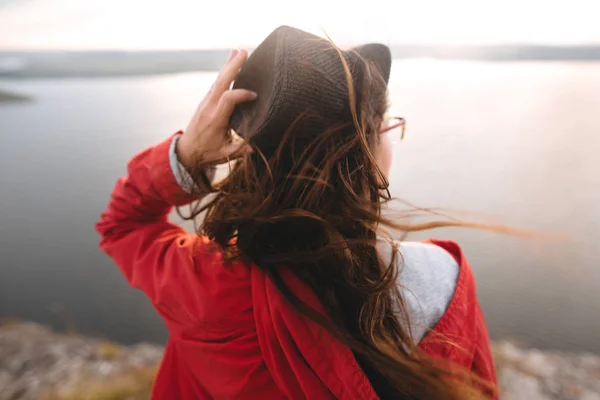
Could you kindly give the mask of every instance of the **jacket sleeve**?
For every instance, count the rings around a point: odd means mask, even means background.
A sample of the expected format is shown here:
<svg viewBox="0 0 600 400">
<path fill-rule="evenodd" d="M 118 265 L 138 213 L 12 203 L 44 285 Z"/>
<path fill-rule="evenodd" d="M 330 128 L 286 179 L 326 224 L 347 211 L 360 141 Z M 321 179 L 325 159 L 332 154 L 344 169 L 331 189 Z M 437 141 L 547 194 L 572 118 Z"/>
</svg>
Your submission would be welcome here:
<svg viewBox="0 0 600 400">
<path fill-rule="evenodd" d="M 168 221 L 168 216 L 174 205 L 183 205 L 199 198 L 199 195 L 191 196 L 181 189 L 175 177 L 169 155 L 176 136 L 169 139 L 138 154 L 128 163 L 127 176 L 118 180 L 112 194 L 106 210 L 95 227 L 101 236 L 100 248 L 110 256 L 123 273 L 129 284 L 143 291 L 163 316 L 171 320 L 185 321 L 192 314 L 178 297 L 181 287 L 175 282 L 185 282 L 188 274 L 192 273 L 194 266 L 192 250 L 201 239 L 195 235 L 190 235 L 181 227 Z"/>
</svg>

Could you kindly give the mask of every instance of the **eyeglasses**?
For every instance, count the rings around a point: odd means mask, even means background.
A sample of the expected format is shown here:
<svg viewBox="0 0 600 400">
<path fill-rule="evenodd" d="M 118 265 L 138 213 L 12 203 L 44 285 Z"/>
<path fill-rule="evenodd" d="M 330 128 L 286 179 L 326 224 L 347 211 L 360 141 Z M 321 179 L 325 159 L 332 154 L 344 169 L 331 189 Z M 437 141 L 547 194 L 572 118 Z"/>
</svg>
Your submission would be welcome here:
<svg viewBox="0 0 600 400">
<path fill-rule="evenodd" d="M 400 141 L 404 139 L 405 134 L 406 122 L 404 118 L 398 117 L 389 117 L 387 121 L 387 126 L 386 126 L 380 130 L 379 130 L 378 134 L 382 134 L 387 133 L 393 130 L 401 128 Z"/>
</svg>

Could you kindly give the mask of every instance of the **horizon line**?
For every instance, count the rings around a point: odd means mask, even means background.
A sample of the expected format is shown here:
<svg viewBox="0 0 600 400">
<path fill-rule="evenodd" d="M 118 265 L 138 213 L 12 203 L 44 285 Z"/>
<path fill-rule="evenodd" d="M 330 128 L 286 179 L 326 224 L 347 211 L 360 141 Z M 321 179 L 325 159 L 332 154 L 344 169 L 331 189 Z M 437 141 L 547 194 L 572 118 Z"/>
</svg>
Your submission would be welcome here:
<svg viewBox="0 0 600 400">
<path fill-rule="evenodd" d="M 151 52 L 195 52 L 199 51 L 214 52 L 228 52 L 236 48 L 242 48 L 250 51 L 254 49 L 253 47 L 235 46 L 230 47 L 200 48 L 178 48 L 174 49 L 160 48 L 63 48 L 4 48 L 0 47 L 0 53 L 32 53 L 48 53 L 57 52 L 66 53 L 87 52 L 91 53 L 110 52 L 130 52 L 134 53 Z M 600 42 L 596 43 L 568 44 L 546 44 L 524 43 L 501 43 L 479 44 L 410 44 L 406 43 L 402 44 L 385 44 L 392 49 L 397 47 L 428 48 L 499 48 L 503 47 L 520 48 L 544 48 L 561 49 L 584 48 L 600 48 Z"/>
</svg>

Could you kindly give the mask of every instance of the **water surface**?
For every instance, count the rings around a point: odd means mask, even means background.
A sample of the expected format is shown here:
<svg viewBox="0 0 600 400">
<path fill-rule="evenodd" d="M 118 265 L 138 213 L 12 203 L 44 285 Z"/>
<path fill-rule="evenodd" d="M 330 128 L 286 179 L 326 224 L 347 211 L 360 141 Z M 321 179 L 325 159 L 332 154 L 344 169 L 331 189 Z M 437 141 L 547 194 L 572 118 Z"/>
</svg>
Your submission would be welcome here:
<svg viewBox="0 0 600 400">
<path fill-rule="evenodd" d="M 421 206 L 468 211 L 473 219 L 488 220 L 488 216 L 517 227 L 562 232 L 566 238 L 560 241 L 533 241 L 470 230 L 441 230 L 410 236 L 415 239 L 432 236 L 453 238 L 462 244 L 476 275 L 480 298 L 493 338 L 512 337 L 534 346 L 600 352 L 600 246 L 600 116 L 600 63 L 493 63 L 417 60 L 396 62 L 390 85 L 392 113 L 408 118 L 407 139 L 396 147 L 391 183 L 392 193 Z M 144 340 L 163 341 L 166 334 L 163 324 L 140 293 L 128 287 L 110 260 L 99 251 L 93 225 L 104 208 L 115 181 L 124 171 L 130 156 L 183 127 L 215 75 L 199 73 L 156 77 L 87 79 L 0 81 L 0 88 L 33 96 L 36 102 L 1 105 L 0 111 L 0 316 L 16 316 L 129 343 Z"/>
</svg>

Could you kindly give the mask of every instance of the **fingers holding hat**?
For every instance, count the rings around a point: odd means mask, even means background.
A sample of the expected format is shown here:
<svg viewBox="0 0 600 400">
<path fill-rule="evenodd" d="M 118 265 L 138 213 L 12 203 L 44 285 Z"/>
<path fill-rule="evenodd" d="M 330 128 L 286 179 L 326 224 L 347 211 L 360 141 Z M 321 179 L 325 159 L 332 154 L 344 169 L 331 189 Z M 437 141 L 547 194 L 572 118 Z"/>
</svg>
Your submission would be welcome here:
<svg viewBox="0 0 600 400">
<path fill-rule="evenodd" d="M 228 58 L 227 63 L 228 63 L 238 54 L 239 50 L 237 49 L 233 49 Z"/>
<path fill-rule="evenodd" d="M 240 137 L 236 135 L 231 135 L 229 128 L 229 120 L 234 109 L 238 103 L 246 102 L 255 100 L 257 97 L 257 93 L 244 89 L 235 89 L 225 91 L 221 96 L 217 104 L 215 118 L 228 133 L 227 138 L 223 144 L 219 152 L 221 157 L 221 162 L 225 162 L 225 159 L 235 158 L 244 154 L 252 151 L 252 148 Z"/>
<path fill-rule="evenodd" d="M 233 50 L 228 60 L 220 72 L 214 84 L 210 94 L 213 101 L 219 101 L 220 98 L 230 87 L 238 73 L 244 64 L 248 56 L 248 52 L 245 50 Z"/>
<path fill-rule="evenodd" d="M 246 60 L 248 53 L 244 50 L 234 50 L 224 66 L 209 92 L 200 103 L 188 126 L 181 137 L 177 142 L 177 152 L 181 162 L 188 168 L 192 167 L 199 157 L 203 157 L 203 161 L 208 163 L 220 161 L 224 157 L 229 157 L 235 154 L 239 154 L 246 150 L 243 142 L 232 141 L 229 132 L 229 121 L 236 104 L 256 99 L 257 94 L 249 90 L 239 89 L 230 90 L 231 85 Z"/>
<path fill-rule="evenodd" d="M 223 93 L 222 94 L 219 100 L 217 108 L 219 117 L 224 119 L 224 120 L 228 121 L 231 116 L 236 105 L 239 103 L 247 102 L 255 100 L 257 97 L 257 93 L 249 90 L 243 89 L 234 89 L 232 90 L 228 90 Z"/>
</svg>

